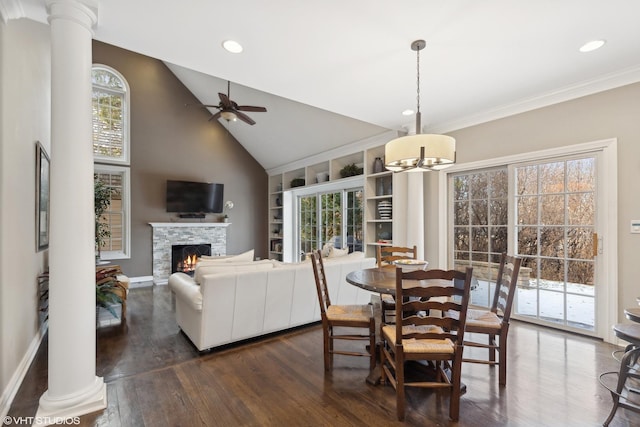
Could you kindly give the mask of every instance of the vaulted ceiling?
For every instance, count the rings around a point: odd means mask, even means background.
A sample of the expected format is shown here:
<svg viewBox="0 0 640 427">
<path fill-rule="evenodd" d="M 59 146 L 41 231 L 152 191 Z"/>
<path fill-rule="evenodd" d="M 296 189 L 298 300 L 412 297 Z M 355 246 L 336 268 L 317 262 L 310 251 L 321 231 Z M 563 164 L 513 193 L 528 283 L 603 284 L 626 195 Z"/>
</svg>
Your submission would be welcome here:
<svg viewBox="0 0 640 427">
<path fill-rule="evenodd" d="M 239 121 L 222 123 L 267 170 L 336 147 L 382 133 L 387 129 L 402 130 L 413 124 L 413 116 L 402 116 L 402 110 L 416 108 L 416 56 L 409 46 L 414 39 L 426 39 L 427 46 L 421 53 L 421 105 L 424 131 L 444 132 L 611 88 L 640 80 L 640 2 L 636 0 L 542 0 L 536 1 L 478 0 L 326 0 L 312 3 L 298 0 L 248 0 L 233 2 L 214 0 L 99 0 L 98 7 L 99 22 L 95 31 L 95 39 L 163 60 L 201 102 L 218 104 L 217 92 L 226 92 L 226 80 L 232 81 L 231 95 L 239 104 L 266 106 L 268 113 L 248 113 L 258 124 L 251 126 Z M 26 16 L 45 22 L 44 0 L 22 0 Z M 577 48 L 594 39 L 607 40 L 603 48 L 589 53 L 580 53 Z M 241 54 L 228 53 L 220 44 L 227 39 L 237 40 L 245 48 Z"/>
</svg>

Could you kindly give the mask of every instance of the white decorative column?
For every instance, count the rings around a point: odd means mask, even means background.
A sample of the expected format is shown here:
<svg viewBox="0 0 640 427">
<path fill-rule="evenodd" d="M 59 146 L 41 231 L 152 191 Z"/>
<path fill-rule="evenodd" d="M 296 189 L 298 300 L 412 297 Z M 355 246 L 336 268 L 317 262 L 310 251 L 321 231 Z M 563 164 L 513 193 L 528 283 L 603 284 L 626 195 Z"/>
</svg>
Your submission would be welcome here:
<svg viewBox="0 0 640 427">
<path fill-rule="evenodd" d="M 52 98 L 51 161 L 51 199 L 49 316 L 48 389 L 41 397 L 37 417 L 49 418 L 58 417 L 73 417 L 106 408 L 106 387 L 102 378 L 96 377 L 95 258 L 94 251 L 93 168 L 91 113 L 92 28 L 97 22 L 97 5 L 88 1 L 66 0 L 46 0 L 51 30 Z"/>
</svg>

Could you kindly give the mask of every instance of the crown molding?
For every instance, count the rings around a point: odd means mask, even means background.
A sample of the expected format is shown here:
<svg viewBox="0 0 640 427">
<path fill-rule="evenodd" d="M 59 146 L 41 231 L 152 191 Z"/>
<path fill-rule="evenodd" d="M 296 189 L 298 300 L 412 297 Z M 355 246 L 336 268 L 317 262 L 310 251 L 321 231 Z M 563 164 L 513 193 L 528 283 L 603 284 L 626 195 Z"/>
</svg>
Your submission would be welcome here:
<svg viewBox="0 0 640 427">
<path fill-rule="evenodd" d="M 2 20 L 5 24 L 10 20 L 18 19 L 23 18 L 26 16 L 20 0 L 0 0 L 0 16 Z"/>
<path fill-rule="evenodd" d="M 640 66 L 635 66 L 613 73 L 607 74 L 538 96 L 524 99 L 520 101 L 442 123 L 429 127 L 428 133 L 443 133 L 457 130 L 518 114 L 601 92 L 634 83 L 640 82 Z"/>
</svg>

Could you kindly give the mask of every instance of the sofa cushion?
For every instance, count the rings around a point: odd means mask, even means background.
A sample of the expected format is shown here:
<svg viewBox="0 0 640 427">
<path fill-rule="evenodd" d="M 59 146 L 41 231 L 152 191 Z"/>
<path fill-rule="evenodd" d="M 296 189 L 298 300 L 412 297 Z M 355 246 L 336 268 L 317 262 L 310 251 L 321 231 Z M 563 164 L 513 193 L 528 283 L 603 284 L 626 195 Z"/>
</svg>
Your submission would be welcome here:
<svg viewBox="0 0 640 427">
<path fill-rule="evenodd" d="M 225 256 L 220 257 L 214 256 L 207 256 L 205 255 L 201 256 L 201 260 L 206 260 L 212 262 L 226 263 L 229 262 L 249 262 L 254 260 L 254 249 L 245 252 L 237 255 Z"/>
<path fill-rule="evenodd" d="M 219 273 L 226 273 L 250 271 L 268 270 L 273 268 L 274 264 L 269 260 L 260 260 L 262 261 L 250 262 L 217 263 L 197 263 L 194 275 L 194 281 L 200 285 L 204 275 Z"/>
</svg>

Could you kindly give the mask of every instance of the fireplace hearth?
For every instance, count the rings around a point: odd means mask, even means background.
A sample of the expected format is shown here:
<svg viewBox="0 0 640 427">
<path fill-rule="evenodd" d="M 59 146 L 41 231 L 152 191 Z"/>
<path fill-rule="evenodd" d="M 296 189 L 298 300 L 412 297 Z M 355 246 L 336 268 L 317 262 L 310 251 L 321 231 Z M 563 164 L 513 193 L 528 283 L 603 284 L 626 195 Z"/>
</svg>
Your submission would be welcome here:
<svg viewBox="0 0 640 427">
<path fill-rule="evenodd" d="M 174 245 L 171 246 L 171 272 L 182 272 L 191 275 L 193 275 L 197 261 L 202 255 L 211 256 L 211 244 L 202 244 Z"/>
</svg>

